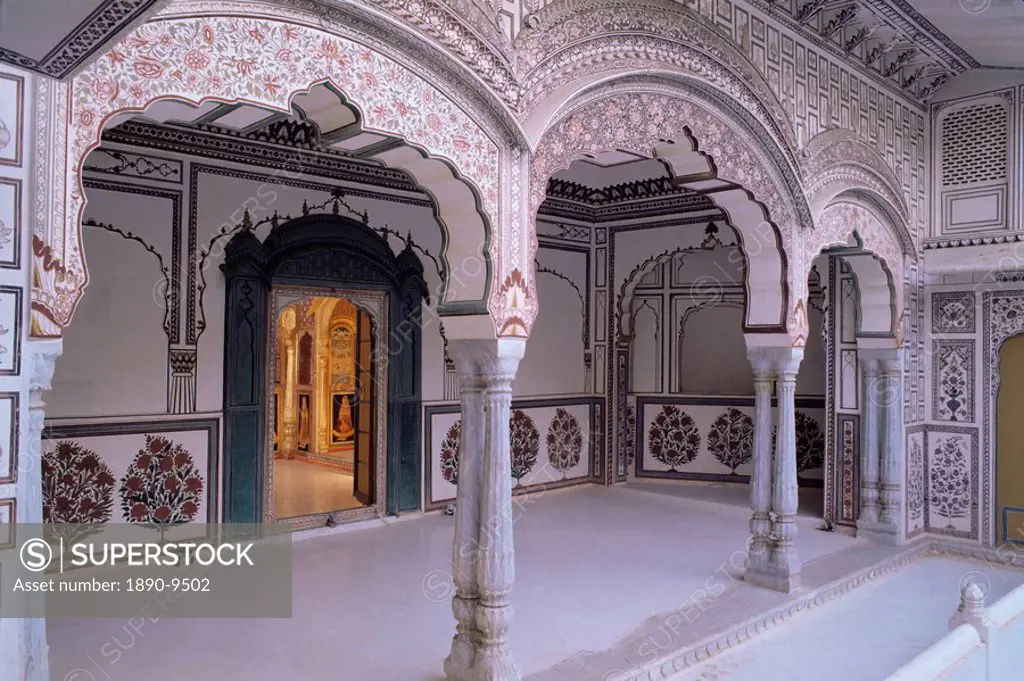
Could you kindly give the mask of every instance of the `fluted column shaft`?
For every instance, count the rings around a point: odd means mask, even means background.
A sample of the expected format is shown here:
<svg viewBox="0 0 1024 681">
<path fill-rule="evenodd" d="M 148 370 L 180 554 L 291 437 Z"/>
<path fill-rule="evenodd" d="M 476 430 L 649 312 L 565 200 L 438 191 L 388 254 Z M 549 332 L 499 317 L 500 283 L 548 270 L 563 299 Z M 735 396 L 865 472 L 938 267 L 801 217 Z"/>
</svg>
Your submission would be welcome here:
<svg viewBox="0 0 1024 681">
<path fill-rule="evenodd" d="M 755 406 L 754 436 L 752 457 L 753 461 L 750 482 L 751 508 L 749 558 L 748 570 L 763 570 L 768 564 L 771 551 L 771 526 L 770 515 L 772 498 L 772 466 L 771 435 L 773 427 L 771 396 L 774 379 L 774 374 L 769 363 L 759 359 L 751 358 L 754 374 Z"/>
<path fill-rule="evenodd" d="M 512 381 L 525 350 L 525 341 L 500 339 L 489 341 L 477 340 L 451 341 L 450 350 L 460 373 L 460 394 L 463 408 L 454 556 L 456 592 L 453 601 L 453 611 L 458 623 L 451 653 L 445 662 L 446 675 L 453 681 L 522 681 L 507 642 L 507 633 L 514 617 L 510 597 L 514 581 L 514 559 L 510 427 Z"/>
<path fill-rule="evenodd" d="M 459 374 L 461 413 L 458 478 L 455 519 L 455 535 L 452 561 L 454 593 L 452 607 L 457 626 L 450 653 L 444 664 L 445 672 L 449 679 L 460 681 L 468 679 L 475 656 L 475 641 L 478 637 L 475 621 L 479 597 L 477 585 L 477 558 L 480 529 L 480 498 L 482 482 L 484 443 L 484 382 L 476 372 L 476 366 L 462 366 Z"/>
<path fill-rule="evenodd" d="M 861 364 L 865 389 L 862 411 L 863 426 L 860 495 L 860 512 L 858 520 L 858 528 L 874 529 L 879 521 L 879 497 L 878 493 L 879 475 L 879 391 L 880 385 L 877 359 L 864 357 L 862 352 Z"/>
<path fill-rule="evenodd" d="M 514 581 L 514 560 L 510 428 L 512 383 L 519 357 L 499 359 L 491 374 L 486 377 L 487 385 L 485 396 L 485 453 L 481 502 L 481 515 L 484 520 L 477 564 L 479 603 L 476 613 L 476 622 L 480 636 L 474 668 L 473 681 L 518 681 L 521 677 L 507 644 L 507 633 L 513 618 L 513 610 L 509 598 Z"/>
<path fill-rule="evenodd" d="M 779 360 L 777 371 L 778 427 L 773 471 L 772 508 L 774 513 L 773 534 L 775 545 L 771 557 L 771 567 L 776 576 L 779 590 L 790 591 L 798 586 L 801 567 L 795 543 L 797 532 L 795 521 L 798 508 L 798 491 L 795 430 L 795 395 L 797 372 L 802 355 L 802 349 L 794 349 L 793 356 Z"/>
<path fill-rule="evenodd" d="M 881 361 L 881 366 L 884 386 L 880 403 L 884 424 L 881 442 L 880 469 L 880 521 L 887 533 L 899 535 L 901 501 L 902 435 L 903 408 L 902 391 L 902 365 L 896 357 Z"/>
</svg>

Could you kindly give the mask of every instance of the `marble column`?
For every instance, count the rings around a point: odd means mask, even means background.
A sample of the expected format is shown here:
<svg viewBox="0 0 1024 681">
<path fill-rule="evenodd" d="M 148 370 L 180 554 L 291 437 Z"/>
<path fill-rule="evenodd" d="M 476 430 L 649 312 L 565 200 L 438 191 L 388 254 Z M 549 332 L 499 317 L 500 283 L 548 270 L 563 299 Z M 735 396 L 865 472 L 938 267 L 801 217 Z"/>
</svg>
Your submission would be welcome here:
<svg viewBox="0 0 1024 681">
<path fill-rule="evenodd" d="M 751 509 L 749 552 L 747 574 L 762 573 L 768 568 L 772 544 L 770 519 L 772 487 L 772 463 L 771 440 L 774 423 L 771 401 L 774 378 L 774 369 L 770 360 L 765 358 L 756 350 L 749 354 L 754 376 L 755 402 L 754 434 L 750 483 Z"/>
<path fill-rule="evenodd" d="M 459 372 L 463 417 L 460 439 L 460 466 L 457 502 L 454 559 L 456 592 L 453 601 L 453 612 L 458 623 L 451 653 L 444 663 L 447 676 L 454 681 L 521 681 L 521 676 L 507 643 L 507 633 L 513 619 L 513 609 L 509 600 L 514 580 L 514 560 L 510 428 L 512 381 L 525 351 L 525 340 L 452 340 L 450 349 Z"/>
<path fill-rule="evenodd" d="M 475 655 L 475 646 L 479 636 L 475 622 L 479 596 L 477 585 L 477 564 L 478 538 L 480 531 L 480 489 L 482 485 L 482 458 L 484 450 L 484 383 L 469 352 L 453 350 L 457 359 L 461 413 L 458 478 L 455 519 L 455 535 L 452 560 L 452 578 L 454 590 L 452 608 L 457 624 L 450 653 L 443 665 L 448 678 L 454 681 L 465 681 L 469 679 Z M 458 348 L 458 342 L 453 342 L 453 347 Z"/>
<path fill-rule="evenodd" d="M 884 411 L 884 425 L 881 444 L 880 487 L 880 521 L 885 531 L 892 536 L 897 543 L 902 540 L 900 529 L 901 505 L 901 483 L 903 463 L 903 410 L 902 387 L 902 365 L 898 357 L 891 357 L 882 361 L 881 367 L 884 375 L 884 399 L 879 407 Z"/>
<path fill-rule="evenodd" d="M 879 517 L 879 497 L 878 493 L 879 475 L 879 389 L 880 385 L 877 359 L 872 356 L 867 356 L 862 350 L 860 360 L 864 386 L 862 405 L 862 431 L 860 495 L 860 513 L 857 521 L 858 533 L 874 531 L 878 527 Z"/>
<path fill-rule="evenodd" d="M 775 456 L 773 463 L 772 510 L 774 516 L 772 532 L 774 544 L 770 560 L 769 569 L 773 576 L 773 583 L 768 585 L 780 591 L 789 592 L 799 587 L 801 566 L 795 542 L 797 533 L 796 518 L 798 507 L 798 492 L 795 426 L 795 396 L 797 373 L 803 354 L 803 348 L 798 347 L 782 350 L 776 363 L 778 408 Z"/>
<path fill-rule="evenodd" d="M 525 341 L 498 340 L 497 355 L 487 358 L 483 365 L 486 386 L 485 399 L 485 437 L 483 483 L 481 490 L 481 516 L 484 521 L 481 528 L 477 566 L 479 597 L 476 620 L 480 635 L 472 677 L 473 681 L 519 681 L 521 676 L 507 643 L 507 635 L 514 613 L 510 600 L 514 577 L 514 558 L 510 429 L 512 382 L 525 350 Z"/>
</svg>

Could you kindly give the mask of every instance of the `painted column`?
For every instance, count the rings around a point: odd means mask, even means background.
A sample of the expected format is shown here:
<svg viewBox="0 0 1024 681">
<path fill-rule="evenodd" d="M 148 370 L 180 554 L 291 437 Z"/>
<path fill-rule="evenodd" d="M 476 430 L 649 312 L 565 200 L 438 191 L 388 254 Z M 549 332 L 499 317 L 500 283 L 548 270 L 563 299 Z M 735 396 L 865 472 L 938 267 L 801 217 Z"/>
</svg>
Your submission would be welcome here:
<svg viewBox="0 0 1024 681">
<path fill-rule="evenodd" d="M 521 676 L 507 643 L 507 633 L 513 619 L 513 609 L 509 599 L 514 581 L 514 560 L 510 429 L 512 382 L 525 351 L 525 339 L 498 339 L 495 353 L 481 361 L 482 376 L 486 384 L 484 402 L 485 436 L 480 510 L 482 519 L 477 560 L 479 599 L 476 615 L 476 623 L 480 636 L 471 677 L 472 681 L 520 681 Z"/>
<path fill-rule="evenodd" d="M 857 521 L 858 533 L 865 531 L 870 532 L 876 530 L 879 520 L 879 497 L 878 493 L 879 475 L 879 383 L 878 361 L 872 356 L 866 356 L 866 351 L 860 351 L 864 385 L 862 449 L 861 453 L 860 514 Z"/>
<path fill-rule="evenodd" d="M 772 462 L 771 441 L 773 425 L 771 398 L 774 376 L 771 361 L 752 351 L 750 358 L 754 375 L 755 403 L 754 436 L 752 457 L 753 463 L 750 480 L 751 510 L 748 572 L 763 572 L 768 566 L 771 549 L 771 527 L 770 516 L 772 496 Z"/>
<path fill-rule="evenodd" d="M 285 344 L 286 352 L 282 425 L 281 451 L 287 459 L 294 459 L 297 449 L 297 407 L 296 342 L 293 334 L 297 322 L 295 308 L 289 305 L 281 315 L 281 326 L 287 335 Z"/>
<path fill-rule="evenodd" d="M 778 418 L 775 457 L 773 464 L 772 509 L 774 520 L 772 533 L 775 542 L 770 561 L 770 569 L 774 578 L 772 586 L 778 591 L 789 592 L 799 587 L 801 566 L 795 543 L 797 531 L 795 521 L 798 508 L 798 490 L 795 427 L 795 396 L 797 372 L 803 355 L 803 348 L 778 349 L 779 357 L 776 364 L 777 382 Z"/>
<path fill-rule="evenodd" d="M 900 527 L 903 428 L 902 365 L 898 357 L 898 350 L 892 350 L 890 356 L 880 361 L 882 375 L 879 408 L 884 414 L 884 426 L 881 439 L 880 472 L 880 530 L 890 536 L 890 541 L 901 543 L 903 539 Z"/>
<path fill-rule="evenodd" d="M 452 562 L 454 591 L 452 609 L 457 625 L 450 653 L 444 663 L 445 674 L 453 681 L 469 681 L 475 656 L 475 646 L 479 636 L 475 622 L 479 596 L 477 585 L 477 554 L 480 529 L 480 495 L 482 482 L 484 442 L 484 382 L 481 377 L 470 347 L 465 347 L 466 341 L 454 341 L 451 348 L 459 378 L 459 393 L 461 408 L 458 478 L 455 519 L 455 533 Z"/>
</svg>

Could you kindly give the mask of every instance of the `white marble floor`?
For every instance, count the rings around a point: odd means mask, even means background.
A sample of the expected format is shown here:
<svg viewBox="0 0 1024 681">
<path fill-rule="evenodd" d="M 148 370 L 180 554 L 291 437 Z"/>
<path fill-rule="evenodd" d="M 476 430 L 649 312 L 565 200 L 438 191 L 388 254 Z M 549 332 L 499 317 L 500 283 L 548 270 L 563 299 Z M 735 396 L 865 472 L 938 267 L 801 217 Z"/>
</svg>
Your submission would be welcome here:
<svg viewBox="0 0 1024 681">
<path fill-rule="evenodd" d="M 958 606 L 960 586 L 965 580 L 976 581 L 988 594 L 988 602 L 993 602 L 1024 582 L 1024 573 L 992 567 L 978 562 L 933 557 L 920 560 L 889 576 L 865 585 L 837 600 L 804 613 L 746 643 L 673 677 L 671 681 L 762 681 L 808 679 L 827 679 L 831 681 L 881 681 L 948 633 L 948 621 Z"/>
<path fill-rule="evenodd" d="M 121 620 L 62 620 L 49 622 L 52 679 L 72 681 L 175 681 L 186 678 L 197 681 L 334 680 L 435 681 L 443 678 L 442 665 L 454 627 L 450 606 L 452 517 L 431 515 L 371 529 L 306 539 L 294 542 L 293 618 L 272 620 L 163 620 L 143 625 L 139 634 Z M 701 501 L 677 495 L 678 490 L 582 487 L 541 493 L 517 503 L 515 619 L 509 636 L 523 672 L 543 678 L 543 671 L 584 651 L 608 650 L 649 618 L 673 609 L 707 586 L 708 579 L 729 580 L 745 549 L 749 511 L 739 504 L 736 492 L 725 493 L 729 503 L 718 503 L 704 490 Z M 801 517 L 798 548 L 806 561 L 852 546 L 856 540 L 836 534 L 815 531 L 816 518 Z"/>
<path fill-rule="evenodd" d="M 276 518 L 291 518 L 356 508 L 363 506 L 353 495 L 353 475 L 336 469 L 299 460 L 276 459 L 273 463 L 274 487 L 274 512 Z"/>
</svg>

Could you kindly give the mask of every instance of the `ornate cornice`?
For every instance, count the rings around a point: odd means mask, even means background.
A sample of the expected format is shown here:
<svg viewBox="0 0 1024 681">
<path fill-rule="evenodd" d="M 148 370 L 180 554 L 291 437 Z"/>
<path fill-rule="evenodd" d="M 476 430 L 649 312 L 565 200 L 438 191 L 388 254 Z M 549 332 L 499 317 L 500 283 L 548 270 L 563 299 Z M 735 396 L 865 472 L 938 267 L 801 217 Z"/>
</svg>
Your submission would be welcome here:
<svg viewBox="0 0 1024 681">
<path fill-rule="evenodd" d="M 43 58 L 37 60 L 0 47 L 0 62 L 6 62 L 48 76 L 61 79 L 67 76 L 101 50 L 106 43 L 124 32 L 127 28 L 140 21 L 152 10 L 169 0 L 104 0 L 94 11 L 75 27 L 52 49 Z"/>
<path fill-rule="evenodd" d="M 945 238 L 931 239 L 924 242 L 923 247 L 924 250 L 936 250 L 948 248 L 976 246 L 1024 242 L 1024 233 L 1017 233 L 957 238 Z"/>
<path fill-rule="evenodd" d="M 785 9 L 775 0 L 747 0 L 755 7 L 766 13 L 774 21 L 855 68 L 862 73 L 917 102 L 925 101 L 952 76 L 981 65 L 916 11 L 904 0 L 853 0 L 843 3 L 829 3 L 822 0 L 800 1 L 791 4 L 792 12 Z"/>
<path fill-rule="evenodd" d="M 198 128 L 154 124 L 138 121 L 128 121 L 103 133 L 103 141 L 137 147 L 160 150 L 264 167 L 285 168 L 299 161 L 304 172 L 343 182 L 356 182 L 419 194 L 420 190 L 404 172 L 353 158 L 340 152 L 285 145 L 260 140 L 258 132 L 245 135 L 238 131 L 205 126 Z"/>
<path fill-rule="evenodd" d="M 672 215 L 700 213 L 691 217 L 698 221 L 706 221 L 720 215 L 720 210 L 703 195 L 670 195 L 637 201 L 625 201 L 602 205 L 589 205 L 567 200 L 549 197 L 541 206 L 538 214 L 558 218 L 576 220 L 598 224 L 628 220 L 642 219 L 646 220 Z"/>
<path fill-rule="evenodd" d="M 548 180 L 547 197 L 597 206 L 621 202 L 642 200 L 669 195 L 689 194 L 698 205 L 705 200 L 709 205 L 713 205 L 701 196 L 687 190 L 674 186 L 670 177 L 662 176 L 595 188 L 567 180 L 558 179 L 553 177 Z"/>
</svg>

